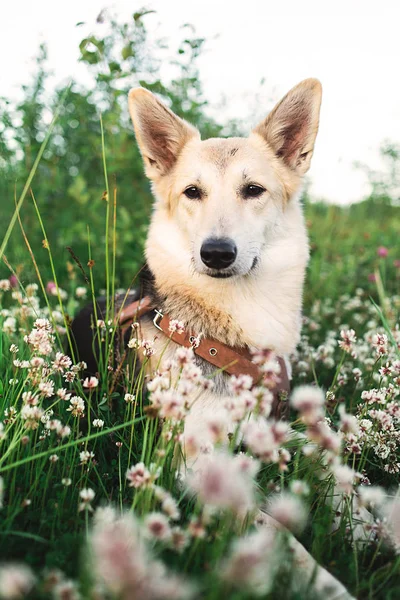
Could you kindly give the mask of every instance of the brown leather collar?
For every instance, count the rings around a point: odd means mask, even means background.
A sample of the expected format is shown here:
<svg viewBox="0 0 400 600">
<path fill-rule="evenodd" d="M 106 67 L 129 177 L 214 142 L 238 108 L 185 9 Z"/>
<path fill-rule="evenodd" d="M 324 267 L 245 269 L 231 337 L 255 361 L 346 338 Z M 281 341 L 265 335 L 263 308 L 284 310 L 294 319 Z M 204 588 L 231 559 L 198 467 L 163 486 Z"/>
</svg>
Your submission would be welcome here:
<svg viewBox="0 0 400 600">
<path fill-rule="evenodd" d="M 253 385 L 257 385 L 263 378 L 263 374 L 257 365 L 252 361 L 252 357 L 248 347 L 231 347 L 211 338 L 201 337 L 197 338 L 185 330 L 182 334 L 177 331 L 170 332 L 171 320 L 168 315 L 163 315 L 160 311 L 155 310 L 156 315 L 153 320 L 154 325 L 168 337 L 181 346 L 193 348 L 194 353 L 219 369 L 236 376 L 243 374 L 251 376 L 253 380 Z M 282 357 L 277 357 L 280 368 L 280 382 L 272 391 L 274 395 L 274 401 L 272 413 L 276 418 L 283 418 L 288 409 L 287 396 L 290 390 L 290 385 L 286 365 Z M 131 324 L 145 314 L 155 309 L 147 295 L 141 300 L 133 302 L 122 309 L 116 319 L 124 336 Z"/>
</svg>

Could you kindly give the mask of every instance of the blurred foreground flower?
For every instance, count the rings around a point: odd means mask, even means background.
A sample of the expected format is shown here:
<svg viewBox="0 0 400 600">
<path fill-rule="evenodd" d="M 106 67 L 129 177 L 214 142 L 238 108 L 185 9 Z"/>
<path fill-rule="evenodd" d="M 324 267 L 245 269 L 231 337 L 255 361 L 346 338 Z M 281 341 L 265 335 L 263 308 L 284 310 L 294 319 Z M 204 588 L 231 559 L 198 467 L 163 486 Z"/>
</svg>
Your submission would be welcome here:
<svg viewBox="0 0 400 600">
<path fill-rule="evenodd" d="M 0 598 L 6 600 L 12 600 L 25 597 L 31 590 L 35 583 L 35 578 L 30 568 L 24 565 L 9 563 L 11 564 L 6 564 L 0 565 Z"/>
</svg>

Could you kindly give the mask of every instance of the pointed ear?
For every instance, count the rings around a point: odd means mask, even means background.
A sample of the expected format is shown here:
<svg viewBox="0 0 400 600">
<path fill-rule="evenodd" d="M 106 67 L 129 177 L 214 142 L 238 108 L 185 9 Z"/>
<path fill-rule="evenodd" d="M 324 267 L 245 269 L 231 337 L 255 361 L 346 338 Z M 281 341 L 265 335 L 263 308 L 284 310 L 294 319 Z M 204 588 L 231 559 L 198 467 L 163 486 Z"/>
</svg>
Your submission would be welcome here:
<svg viewBox="0 0 400 600">
<path fill-rule="evenodd" d="M 292 169 L 299 175 L 304 175 L 309 169 L 315 141 L 318 130 L 320 108 L 322 93 L 322 87 L 319 81 L 315 79 L 306 79 L 293 88 L 275 107 L 265 120 L 260 123 L 253 132 L 264 138 L 277 155 Z"/>
<path fill-rule="evenodd" d="M 135 131 L 137 141 L 144 161 L 146 173 L 150 179 L 155 179 L 167 173 L 174 165 L 180 152 L 186 143 L 195 136 L 200 137 L 199 133 L 196 129 L 173 113 L 149 91 L 143 88 L 134 88 L 129 93 L 129 109 Z"/>
</svg>

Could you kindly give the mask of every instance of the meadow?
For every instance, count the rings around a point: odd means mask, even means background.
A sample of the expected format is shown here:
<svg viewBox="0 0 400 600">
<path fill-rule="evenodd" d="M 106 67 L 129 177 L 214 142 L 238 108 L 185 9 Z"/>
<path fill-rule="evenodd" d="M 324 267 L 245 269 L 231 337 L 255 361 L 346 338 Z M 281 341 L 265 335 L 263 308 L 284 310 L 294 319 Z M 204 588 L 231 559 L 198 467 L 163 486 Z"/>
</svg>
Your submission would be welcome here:
<svg viewBox="0 0 400 600">
<path fill-rule="evenodd" d="M 93 77 L 93 85 L 69 84 L 48 98 L 45 47 L 39 52 L 37 72 L 18 106 L 3 100 L 0 106 L 0 129 L 2 218 L 0 235 L 0 598 L 247 599 L 347 598 L 394 599 L 400 596 L 400 403 L 400 260 L 398 190 L 399 155 L 394 144 L 383 147 L 389 176 L 370 173 L 372 196 L 350 207 L 330 206 L 304 195 L 311 253 L 305 288 L 302 338 L 294 357 L 289 423 L 276 423 L 269 418 L 269 386 L 250 389 L 246 379 L 232 380 L 231 411 L 244 438 L 243 447 L 225 446 L 219 435 L 219 422 L 209 422 L 210 435 L 201 455 L 208 468 L 184 480 L 174 464 L 189 407 L 184 392 L 211 384 L 194 366 L 190 352 L 176 357 L 182 375 L 175 382 L 168 372 L 156 373 L 144 394 L 141 374 L 132 378 L 135 351 L 130 361 L 120 364 L 114 353 L 113 297 L 135 286 L 152 202 L 126 112 L 126 92 L 134 79 L 166 98 L 174 110 L 197 125 L 206 136 L 240 133 L 241 123 L 218 124 L 209 117 L 196 62 L 204 42 L 188 31 L 174 60 L 176 78 L 167 85 L 158 78 L 157 50 L 148 44 L 144 13 L 136 13 L 130 24 L 111 21 L 102 37 L 81 40 L 81 58 Z M 75 356 L 69 327 L 75 313 L 102 291 L 108 299 L 107 317 L 94 323 L 100 354 L 97 377 L 88 377 Z M 144 363 L 150 356 L 148 347 L 135 349 Z M 247 421 L 251 412 L 259 423 L 261 435 Z M 270 367 L 268 354 L 258 357 L 267 373 Z M 263 523 L 264 512 L 274 517 L 274 528 Z"/>
</svg>

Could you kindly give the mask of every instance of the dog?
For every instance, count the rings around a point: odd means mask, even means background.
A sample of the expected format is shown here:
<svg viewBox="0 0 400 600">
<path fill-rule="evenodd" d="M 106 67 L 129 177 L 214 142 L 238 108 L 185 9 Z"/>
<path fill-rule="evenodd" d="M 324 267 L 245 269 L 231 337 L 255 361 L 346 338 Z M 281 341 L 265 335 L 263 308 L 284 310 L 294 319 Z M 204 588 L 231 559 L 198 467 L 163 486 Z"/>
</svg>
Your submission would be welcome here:
<svg viewBox="0 0 400 600">
<path fill-rule="evenodd" d="M 303 179 L 310 166 L 318 130 L 322 90 L 320 81 L 308 78 L 295 86 L 253 130 L 248 137 L 220 138 L 201 140 L 198 130 L 177 116 L 148 90 L 138 87 L 129 92 L 129 109 L 146 174 L 151 182 L 155 203 L 145 248 L 146 263 L 139 292 L 129 301 L 145 297 L 150 308 L 142 313 L 138 302 L 133 306 L 140 312 L 140 339 L 155 340 L 156 357 L 162 356 L 162 361 L 170 360 L 178 345 L 194 339 L 208 341 L 207 352 L 238 352 L 238 362 L 249 366 L 250 358 L 240 358 L 242 349 L 270 348 L 281 360 L 281 365 L 290 378 L 289 356 L 297 345 L 300 335 L 303 284 L 309 256 L 309 245 L 300 199 Z M 185 423 L 185 437 L 205 435 L 207 415 L 216 413 L 228 393 L 227 374 L 218 372 L 213 390 L 205 390 L 193 405 Z M 74 322 L 73 331 L 77 340 L 79 357 L 93 367 L 94 363 L 90 357 L 91 337 L 87 314 L 83 313 Z M 169 333 L 158 326 L 163 315 L 184 323 L 189 337 L 179 339 L 179 334 L 167 345 Z M 200 354 L 196 358 L 204 373 L 211 373 L 219 364 Z M 233 424 L 226 423 L 227 434 L 233 431 Z"/>
</svg>

